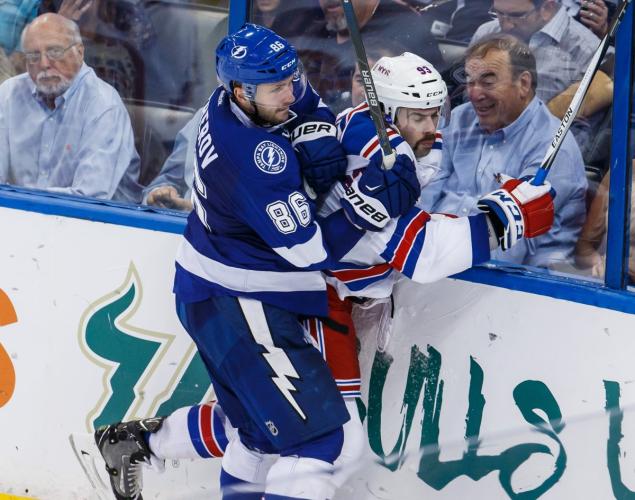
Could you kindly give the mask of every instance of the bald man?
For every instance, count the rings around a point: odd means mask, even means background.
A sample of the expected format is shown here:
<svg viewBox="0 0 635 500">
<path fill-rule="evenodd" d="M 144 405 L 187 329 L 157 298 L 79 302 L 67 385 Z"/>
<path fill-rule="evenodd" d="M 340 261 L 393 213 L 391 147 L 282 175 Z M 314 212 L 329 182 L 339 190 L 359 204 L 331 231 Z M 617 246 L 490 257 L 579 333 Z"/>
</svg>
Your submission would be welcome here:
<svg viewBox="0 0 635 500">
<path fill-rule="evenodd" d="M 84 63 L 84 49 L 78 27 L 73 21 L 56 14 L 46 14 L 36 18 L 22 33 L 22 45 L 25 55 L 27 72 L 6 80 L 0 87 L 0 183 L 45 190 L 53 192 L 138 203 L 142 194 L 138 183 L 139 169 L 139 158 L 134 146 L 134 140 L 129 116 L 118 93 L 108 84 L 97 77 L 92 69 Z"/>
</svg>

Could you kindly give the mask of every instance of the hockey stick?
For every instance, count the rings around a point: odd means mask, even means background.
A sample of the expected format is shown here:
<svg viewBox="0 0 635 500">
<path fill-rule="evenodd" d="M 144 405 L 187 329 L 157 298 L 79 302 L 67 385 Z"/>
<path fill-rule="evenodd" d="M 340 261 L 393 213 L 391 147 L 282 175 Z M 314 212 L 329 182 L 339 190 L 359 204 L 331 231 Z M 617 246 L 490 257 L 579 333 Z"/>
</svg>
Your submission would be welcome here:
<svg viewBox="0 0 635 500">
<path fill-rule="evenodd" d="M 383 155 L 383 168 L 387 170 L 391 169 L 395 160 L 395 154 L 390 144 L 384 122 L 383 115 L 377 98 L 377 94 L 365 51 L 354 10 L 350 0 L 341 0 L 344 11 L 346 16 L 347 24 L 354 49 L 363 84 L 365 96 L 369 107 L 369 111 L 376 130 Z"/>
<path fill-rule="evenodd" d="M 608 29 L 607 33 L 601 41 L 593 56 L 576 92 L 557 130 L 544 158 L 541 166 L 532 182 L 533 185 L 542 185 L 551 167 L 569 129 L 581 106 L 583 100 L 606 52 L 609 46 L 609 40 L 613 37 L 618 26 L 631 0 L 624 0 L 619 7 Z"/>
</svg>

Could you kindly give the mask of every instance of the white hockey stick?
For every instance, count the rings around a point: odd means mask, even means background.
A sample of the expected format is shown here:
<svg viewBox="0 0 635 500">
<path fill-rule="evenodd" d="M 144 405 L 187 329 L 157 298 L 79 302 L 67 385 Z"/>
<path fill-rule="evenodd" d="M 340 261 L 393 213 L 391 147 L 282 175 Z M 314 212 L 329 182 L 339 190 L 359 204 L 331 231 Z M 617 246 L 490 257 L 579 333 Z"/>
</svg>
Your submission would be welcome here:
<svg viewBox="0 0 635 500">
<path fill-rule="evenodd" d="M 363 84 L 364 91 L 369 108 L 370 114 L 376 130 L 383 155 L 383 168 L 387 170 L 391 169 L 394 164 L 396 156 L 390 144 L 384 122 L 383 114 L 380 107 L 373 79 L 371 73 L 355 14 L 350 0 L 341 0 L 342 4 L 347 20 L 347 24 L 354 49 Z"/>
<path fill-rule="evenodd" d="M 631 0 L 624 0 L 619 7 L 610 25 L 607 33 L 601 41 L 593 56 L 576 92 L 564 116 L 546 153 L 541 166 L 532 182 L 533 185 L 542 185 L 551 167 L 569 129 L 581 106 L 583 100 L 609 46 L 609 41 L 613 37 L 618 26 L 625 13 L 627 7 Z"/>
</svg>

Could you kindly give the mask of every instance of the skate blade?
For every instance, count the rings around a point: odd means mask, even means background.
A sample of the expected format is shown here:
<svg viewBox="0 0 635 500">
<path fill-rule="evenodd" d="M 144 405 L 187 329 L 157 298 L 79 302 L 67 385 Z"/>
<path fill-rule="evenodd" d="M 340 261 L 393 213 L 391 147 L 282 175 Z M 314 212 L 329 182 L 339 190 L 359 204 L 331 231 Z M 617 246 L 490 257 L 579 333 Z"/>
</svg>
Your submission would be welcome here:
<svg viewBox="0 0 635 500">
<path fill-rule="evenodd" d="M 111 500 L 115 497 L 111 490 L 108 478 L 104 480 L 99 471 L 103 471 L 103 475 L 107 474 L 105 470 L 105 463 L 95 443 L 93 434 L 83 433 L 74 433 L 69 436 L 69 440 L 74 452 L 85 475 L 96 493 L 99 500 Z"/>
</svg>

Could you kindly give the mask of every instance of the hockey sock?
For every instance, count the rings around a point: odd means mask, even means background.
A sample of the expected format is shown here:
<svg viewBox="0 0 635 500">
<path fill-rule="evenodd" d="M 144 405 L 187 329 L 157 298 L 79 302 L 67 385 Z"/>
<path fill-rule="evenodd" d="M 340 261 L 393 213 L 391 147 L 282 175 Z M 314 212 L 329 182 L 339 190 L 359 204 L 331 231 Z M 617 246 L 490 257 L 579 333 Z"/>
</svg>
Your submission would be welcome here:
<svg viewBox="0 0 635 500">
<path fill-rule="evenodd" d="M 154 455 L 161 459 L 185 459 L 222 457 L 228 442 L 228 433 L 232 432 L 231 427 L 220 407 L 214 401 L 207 404 L 181 408 L 175 411 L 165 419 L 161 428 L 155 433 L 146 436 L 150 449 Z"/>
<path fill-rule="evenodd" d="M 360 419 L 359 412 L 355 398 L 346 398 L 345 403 L 351 418 L 343 425 L 344 440 L 341 453 L 334 463 L 335 469 L 332 479 L 332 481 L 337 488 L 341 487 L 361 465 L 361 460 L 365 447 L 365 437 L 362 423 Z"/>
<path fill-rule="evenodd" d="M 335 468 L 333 464 L 338 458 L 342 450 L 344 435 L 341 427 L 291 450 L 285 450 L 284 455 L 277 460 L 270 469 L 266 479 L 265 500 L 299 499 L 324 500 L 334 497 L 335 487 L 333 481 L 333 473 Z"/>
</svg>

